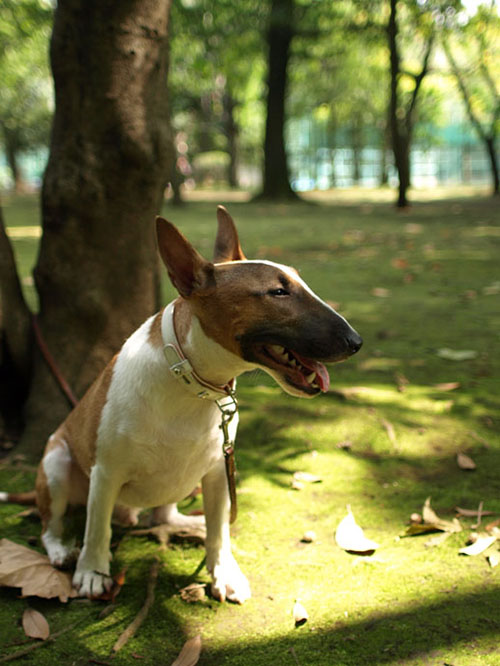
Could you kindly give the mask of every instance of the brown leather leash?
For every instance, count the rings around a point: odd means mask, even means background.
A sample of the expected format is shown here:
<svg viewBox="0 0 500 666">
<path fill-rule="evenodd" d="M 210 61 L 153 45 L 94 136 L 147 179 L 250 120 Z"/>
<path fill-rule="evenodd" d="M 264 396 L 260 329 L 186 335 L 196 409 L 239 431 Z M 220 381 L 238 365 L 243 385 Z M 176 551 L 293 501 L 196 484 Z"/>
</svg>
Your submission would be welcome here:
<svg viewBox="0 0 500 666">
<path fill-rule="evenodd" d="M 59 369 L 43 337 L 37 315 L 33 313 L 32 318 L 32 323 L 36 342 L 41 353 L 47 365 L 62 391 L 65 395 L 72 407 L 75 407 L 79 401 L 75 396 Z"/>
</svg>

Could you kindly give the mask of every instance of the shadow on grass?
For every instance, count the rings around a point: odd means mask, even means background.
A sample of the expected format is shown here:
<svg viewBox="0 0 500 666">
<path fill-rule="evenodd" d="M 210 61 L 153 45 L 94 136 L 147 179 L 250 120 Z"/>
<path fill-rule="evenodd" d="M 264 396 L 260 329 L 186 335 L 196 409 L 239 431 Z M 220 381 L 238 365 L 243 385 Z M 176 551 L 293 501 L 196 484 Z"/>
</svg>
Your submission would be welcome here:
<svg viewBox="0 0 500 666">
<path fill-rule="evenodd" d="M 500 654 L 497 641 L 500 624 L 498 613 L 499 588 L 492 585 L 491 589 L 455 596 L 451 590 L 448 600 L 435 603 L 425 601 L 405 611 L 376 613 L 364 621 L 337 620 L 329 630 L 315 631 L 310 622 L 287 636 L 274 640 L 237 641 L 234 647 L 204 653 L 200 665 L 231 664 L 231 666 L 271 663 L 279 665 L 322 666 L 360 666 L 366 664 L 399 664 L 411 659 L 420 664 L 446 664 L 446 656 L 452 649 L 461 647 L 462 663 L 474 664 L 479 662 L 480 655 Z M 486 637 L 481 646 L 481 653 L 475 650 L 475 641 Z"/>
<path fill-rule="evenodd" d="M 396 486 L 385 499 L 385 510 L 401 519 L 402 505 L 409 506 L 413 503 L 413 512 L 427 496 L 437 494 L 442 507 L 451 511 L 455 505 L 465 506 L 484 499 L 490 509 L 499 509 L 500 485 L 500 448 L 495 444 L 496 436 L 492 429 L 490 442 L 472 437 L 472 424 L 485 413 L 484 400 L 478 395 L 460 394 L 451 412 L 441 408 L 449 399 L 449 395 L 433 395 L 430 388 L 424 399 L 439 411 L 424 413 L 413 407 L 411 398 L 406 405 L 396 396 L 391 400 L 389 386 L 383 403 L 373 402 L 362 394 L 351 401 L 331 393 L 316 401 L 298 402 L 276 392 L 272 395 L 267 387 L 243 390 L 244 400 L 237 444 L 238 465 L 242 478 L 262 477 L 281 489 L 290 489 L 291 475 L 305 464 L 302 457 L 318 447 L 322 453 L 330 453 L 337 457 L 340 470 L 344 460 L 357 461 L 363 466 L 356 473 L 357 479 L 365 479 L 363 492 L 383 494 L 378 490 L 392 484 Z M 477 457 L 478 469 L 474 472 L 465 472 L 456 464 L 456 452 L 463 449 Z M 345 433 L 351 418 L 358 419 L 350 446 L 343 451 L 338 445 Z M 392 444 L 384 426 L 389 420 L 400 438 Z M 331 487 L 319 487 L 318 494 L 324 494 L 326 504 L 335 497 L 328 498 Z M 488 404 L 492 409 L 490 419 L 494 419 L 494 405 Z M 409 445 L 404 438 L 412 438 Z"/>
</svg>

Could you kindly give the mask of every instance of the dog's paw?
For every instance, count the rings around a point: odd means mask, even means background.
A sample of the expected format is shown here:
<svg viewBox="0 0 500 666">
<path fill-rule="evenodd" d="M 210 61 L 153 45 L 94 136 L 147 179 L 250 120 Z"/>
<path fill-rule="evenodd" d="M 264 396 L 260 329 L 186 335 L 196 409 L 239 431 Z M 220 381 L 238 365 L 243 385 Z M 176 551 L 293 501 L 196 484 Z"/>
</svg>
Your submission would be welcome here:
<svg viewBox="0 0 500 666">
<path fill-rule="evenodd" d="M 113 579 L 107 574 L 94 571 L 78 570 L 77 568 L 73 577 L 73 587 L 78 591 L 78 595 L 82 597 L 97 598 L 110 591 L 113 585 Z"/>
<path fill-rule="evenodd" d="M 230 555 L 221 560 L 221 562 L 215 565 L 211 571 L 212 579 L 211 591 L 213 596 L 220 601 L 226 600 L 241 604 L 251 597 L 250 587 L 247 579 L 241 571 L 234 557 Z"/>
<path fill-rule="evenodd" d="M 56 541 L 46 542 L 47 540 L 42 539 L 48 555 L 51 565 L 58 568 L 65 569 L 73 567 L 78 558 L 80 551 L 74 544 L 64 544 L 61 542 Z"/>
</svg>

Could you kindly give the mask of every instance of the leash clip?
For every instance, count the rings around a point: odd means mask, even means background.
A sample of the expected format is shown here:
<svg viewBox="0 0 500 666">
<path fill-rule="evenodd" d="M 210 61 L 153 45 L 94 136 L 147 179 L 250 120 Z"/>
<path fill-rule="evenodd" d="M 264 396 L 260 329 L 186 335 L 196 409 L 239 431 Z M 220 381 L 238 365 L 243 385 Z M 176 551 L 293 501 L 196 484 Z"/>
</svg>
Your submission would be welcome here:
<svg viewBox="0 0 500 666">
<path fill-rule="evenodd" d="M 228 395 L 215 401 L 221 413 L 221 423 L 219 427 L 222 430 L 224 439 L 223 444 L 223 452 L 225 461 L 226 475 L 230 499 L 230 516 L 229 520 L 230 524 L 235 522 L 237 515 L 237 503 L 235 477 L 234 443 L 229 434 L 229 425 L 239 409 L 234 389 L 227 388 Z"/>
<path fill-rule="evenodd" d="M 238 410 L 238 405 L 235 393 L 233 390 L 228 390 L 228 394 L 219 400 L 215 401 L 221 413 L 221 423 L 219 427 L 222 431 L 224 436 L 223 449 L 225 456 L 229 455 L 229 450 L 232 449 L 233 444 L 229 435 L 229 425 L 236 414 Z"/>
</svg>

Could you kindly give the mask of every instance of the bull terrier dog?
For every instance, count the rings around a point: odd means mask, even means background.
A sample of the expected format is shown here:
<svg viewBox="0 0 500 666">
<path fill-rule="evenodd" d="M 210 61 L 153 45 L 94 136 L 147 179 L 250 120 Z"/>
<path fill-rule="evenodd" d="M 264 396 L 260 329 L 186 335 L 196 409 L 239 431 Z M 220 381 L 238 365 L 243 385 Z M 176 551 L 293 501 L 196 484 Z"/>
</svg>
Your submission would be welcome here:
<svg viewBox="0 0 500 666">
<path fill-rule="evenodd" d="M 154 519 L 181 528 L 206 520 L 206 565 L 211 578 L 211 588 L 214 598 L 242 603 L 250 597 L 250 588 L 231 551 L 229 524 L 231 502 L 229 477 L 225 460 L 236 434 L 238 419 L 234 401 L 235 377 L 257 368 L 267 371 L 286 392 L 296 397 L 313 397 L 329 389 L 329 376 L 324 364 L 342 361 L 359 350 L 363 341 L 347 321 L 313 292 L 293 268 L 269 261 L 247 260 L 242 252 L 234 222 L 224 207 L 217 208 L 218 226 L 213 262 L 204 259 L 172 223 L 157 217 L 157 236 L 160 255 L 179 296 L 135 330 L 48 442 L 37 473 L 36 498 L 42 521 L 42 541 L 52 564 L 62 567 L 78 554 L 73 583 L 81 596 L 98 597 L 111 588 L 110 565 L 111 520 L 114 510 L 127 524 L 135 524 L 139 510 L 152 507 Z M 86 504 L 86 522 L 83 546 L 79 553 L 63 541 L 63 520 L 68 504 Z M 175 504 L 187 496 L 201 479 L 205 517 L 182 515 Z"/>
</svg>

